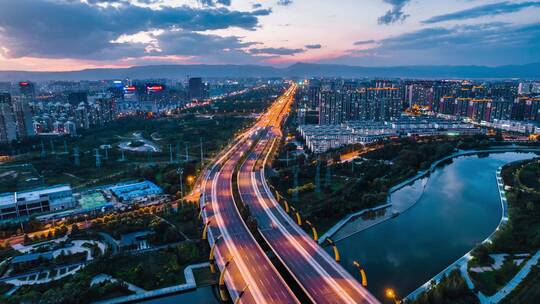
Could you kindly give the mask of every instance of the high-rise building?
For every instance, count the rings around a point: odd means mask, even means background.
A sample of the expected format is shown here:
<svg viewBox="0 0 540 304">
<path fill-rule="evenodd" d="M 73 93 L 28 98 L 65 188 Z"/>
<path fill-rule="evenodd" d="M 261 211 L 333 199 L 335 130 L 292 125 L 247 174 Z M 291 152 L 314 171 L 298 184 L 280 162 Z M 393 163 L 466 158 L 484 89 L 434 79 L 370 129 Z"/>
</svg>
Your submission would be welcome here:
<svg viewBox="0 0 540 304">
<path fill-rule="evenodd" d="M 11 95 L 7 93 L 0 93 L 0 143 L 8 143 L 12 141 L 17 139 L 17 128 L 15 118 L 13 112 L 11 101 Z"/>
<path fill-rule="evenodd" d="M 99 124 L 103 125 L 107 123 L 112 121 L 115 117 L 116 115 L 114 98 L 112 97 L 102 97 L 104 98 L 99 98 L 95 100 L 96 106 L 97 104 L 98 114 L 98 118 Z"/>
<path fill-rule="evenodd" d="M 333 125 L 343 123 L 345 114 L 344 109 L 344 94 L 339 91 L 324 90 L 319 93 L 319 125 Z"/>
<path fill-rule="evenodd" d="M 78 106 L 75 110 L 75 123 L 77 128 L 84 129 L 88 129 L 90 126 L 90 121 L 87 107 L 80 105 L 82 106 Z"/>
<path fill-rule="evenodd" d="M 11 93 L 11 83 L 9 82 L 0 82 L 0 93 Z"/>
<path fill-rule="evenodd" d="M 195 100 L 204 98 L 204 90 L 202 80 L 202 78 L 198 77 L 192 77 L 194 78 L 189 78 L 188 83 L 188 91 L 189 99 L 191 100 Z"/>
<path fill-rule="evenodd" d="M 428 81 L 418 81 L 405 86 L 405 106 L 408 107 L 419 106 L 432 108 L 433 102 L 433 83 Z"/>
<path fill-rule="evenodd" d="M 19 82 L 19 91 L 22 96 L 31 99 L 29 100 L 33 100 L 35 97 L 35 88 L 34 84 L 28 81 L 21 81 L 23 82 Z"/>
<path fill-rule="evenodd" d="M 399 88 L 387 87 L 380 87 L 376 88 L 369 88 L 360 91 L 364 94 L 362 94 L 362 99 L 361 103 L 366 110 L 360 111 L 365 113 L 365 117 L 361 117 L 361 119 L 377 121 L 384 121 L 393 120 L 399 117 L 401 113 L 401 96 L 402 92 Z"/>
<path fill-rule="evenodd" d="M 20 139 L 36 135 L 33 125 L 33 121 L 32 112 L 29 105 L 28 98 L 26 97 L 13 97 L 13 109 L 16 122 L 17 130 L 17 135 L 19 139 Z"/>
<path fill-rule="evenodd" d="M 319 105 L 319 93 L 321 89 L 321 85 L 320 81 L 316 79 L 312 79 L 309 83 L 307 95 L 308 99 L 308 106 L 313 109 L 317 108 Z"/>
<path fill-rule="evenodd" d="M 88 101 L 88 96 L 87 92 L 70 92 L 68 95 L 68 103 L 76 107 L 81 103 L 87 103 Z"/>
<path fill-rule="evenodd" d="M 489 121 L 491 116 L 492 104 L 493 101 L 490 99 L 474 99 L 469 102 L 468 117 L 477 122 L 484 121 Z"/>
<path fill-rule="evenodd" d="M 508 100 L 502 97 L 493 100 L 492 105 L 490 121 L 492 122 L 495 120 L 510 120 L 511 117 L 513 101 L 512 100 Z"/>
<path fill-rule="evenodd" d="M 357 90 L 344 92 L 339 90 L 335 91 L 324 90 L 319 93 L 319 125 L 333 125 L 352 120 L 361 120 L 386 121 L 393 120 L 399 117 L 401 113 L 401 92 L 400 88 L 386 87 L 378 88 L 364 88 Z"/>
<path fill-rule="evenodd" d="M 64 132 L 72 136 L 76 136 L 77 134 L 77 128 L 75 123 L 71 121 L 66 121 L 68 122 L 64 123 Z"/>
<path fill-rule="evenodd" d="M 146 92 L 140 95 L 139 97 L 141 104 L 141 110 L 145 112 L 152 113 L 157 113 L 166 106 L 167 98 L 167 91 L 165 86 L 161 84 L 152 83 L 146 85 Z"/>
</svg>

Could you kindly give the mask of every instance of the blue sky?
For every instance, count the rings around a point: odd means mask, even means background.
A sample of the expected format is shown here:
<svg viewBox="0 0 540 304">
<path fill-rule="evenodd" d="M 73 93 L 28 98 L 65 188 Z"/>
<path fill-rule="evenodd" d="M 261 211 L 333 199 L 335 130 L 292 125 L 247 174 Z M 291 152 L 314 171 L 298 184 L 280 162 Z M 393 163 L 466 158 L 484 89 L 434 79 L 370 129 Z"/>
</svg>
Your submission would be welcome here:
<svg viewBox="0 0 540 304">
<path fill-rule="evenodd" d="M 273 0 L 266 1 L 213 0 L 12 0 L 0 10 L 0 70 L 72 70 L 97 67 L 124 67 L 136 65 L 176 63 L 181 64 L 256 64 L 284 66 L 300 61 L 372 66 L 419 65 L 498 65 L 540 62 L 540 1 L 440 0 Z"/>
</svg>

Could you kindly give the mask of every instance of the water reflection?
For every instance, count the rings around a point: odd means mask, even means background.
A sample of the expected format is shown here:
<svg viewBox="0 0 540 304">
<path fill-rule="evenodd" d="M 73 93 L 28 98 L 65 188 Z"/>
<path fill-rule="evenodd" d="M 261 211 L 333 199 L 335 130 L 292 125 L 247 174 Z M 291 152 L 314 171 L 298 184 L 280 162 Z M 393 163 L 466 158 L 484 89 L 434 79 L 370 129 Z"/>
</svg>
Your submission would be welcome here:
<svg viewBox="0 0 540 304">
<path fill-rule="evenodd" d="M 356 259 L 365 266 L 368 278 L 368 289 L 381 299 L 384 295 L 384 287 L 394 287 L 399 296 L 405 296 L 467 252 L 477 243 L 486 238 L 495 228 L 500 220 L 501 209 L 495 177 L 496 169 L 503 164 L 517 160 L 533 158 L 535 153 L 512 153 L 492 154 L 488 157 L 469 156 L 457 158 L 450 164 L 433 172 L 424 188 L 421 180 L 400 190 L 392 195 L 393 204 L 398 204 L 418 198 L 418 203 L 397 217 L 356 234 L 337 243 L 343 256 L 342 264 L 352 273 L 357 275 L 352 263 Z"/>
</svg>

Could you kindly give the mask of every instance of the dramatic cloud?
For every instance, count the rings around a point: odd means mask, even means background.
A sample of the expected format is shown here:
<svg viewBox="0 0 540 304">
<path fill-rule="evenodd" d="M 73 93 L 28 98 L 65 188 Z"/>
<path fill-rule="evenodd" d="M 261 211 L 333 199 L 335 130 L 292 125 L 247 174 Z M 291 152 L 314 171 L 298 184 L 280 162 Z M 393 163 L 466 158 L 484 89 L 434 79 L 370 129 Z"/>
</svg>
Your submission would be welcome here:
<svg viewBox="0 0 540 304">
<path fill-rule="evenodd" d="M 200 31 L 222 29 L 237 27 L 253 31 L 258 25 L 258 17 L 268 15 L 271 11 L 262 9 L 249 12 L 234 11 L 223 7 L 199 9 L 186 6 L 176 7 L 162 7 L 158 10 L 131 5 L 103 8 L 79 2 L 63 2 L 19 0 L 3 7 L 0 11 L 0 44 L 4 50 L 4 57 L 13 58 L 26 56 L 56 58 L 78 58 L 101 59 L 105 56 L 111 56 L 110 59 L 139 54 L 147 46 L 133 42 L 132 45 L 111 43 L 122 35 L 131 35 L 144 31 L 159 29 L 169 30 L 180 29 L 184 31 Z"/>
<path fill-rule="evenodd" d="M 354 42 L 354 45 L 361 45 L 372 44 L 376 42 L 375 40 L 360 40 L 362 41 L 358 41 Z"/>
<path fill-rule="evenodd" d="M 183 31 L 170 31 L 158 36 L 157 39 L 157 45 L 162 55 L 171 55 L 173 54 L 189 56 L 202 56 L 222 53 L 223 51 L 238 50 L 257 44 L 252 42 L 243 42 L 236 36 L 223 37 L 215 35 L 207 35 L 193 32 Z"/>
<path fill-rule="evenodd" d="M 294 55 L 296 54 L 305 52 L 305 49 L 297 48 L 286 48 L 282 47 L 280 48 L 259 48 L 251 49 L 248 51 L 252 54 L 260 54 L 279 55 Z"/>
<path fill-rule="evenodd" d="M 291 0 L 278 0 L 277 4 L 281 6 L 287 6 L 293 3 L 293 1 Z"/>
<path fill-rule="evenodd" d="M 531 7 L 540 7 L 540 1 L 531 1 L 519 3 L 511 3 L 507 1 L 497 3 L 484 5 L 483 5 L 460 11 L 452 13 L 442 15 L 434 16 L 422 22 L 428 24 L 454 20 L 460 20 L 476 18 L 486 16 L 491 16 L 517 12 L 523 9 Z"/>
<path fill-rule="evenodd" d="M 308 44 L 310 45 L 305 45 L 305 48 L 310 49 L 318 49 L 322 48 L 322 45 L 320 44 Z"/>
<path fill-rule="evenodd" d="M 347 55 L 332 61 L 338 63 L 376 65 L 391 63 L 397 65 L 405 64 L 409 65 L 414 64 L 461 64 L 496 65 L 521 63 L 540 62 L 540 23 L 525 25 L 516 25 L 500 22 L 471 25 L 460 25 L 447 28 L 443 27 L 430 27 L 377 41 L 377 46 L 368 50 L 353 50 Z"/>
<path fill-rule="evenodd" d="M 206 6 L 214 7 L 215 6 L 219 4 L 226 6 L 230 6 L 231 4 L 231 0 L 200 0 L 200 3 Z"/>
<path fill-rule="evenodd" d="M 406 4 L 410 2 L 410 0 L 382 0 L 386 3 L 389 4 L 393 7 L 389 10 L 382 16 L 378 18 L 378 23 L 387 25 L 392 23 L 401 22 L 410 16 L 403 12 L 403 9 Z"/>
</svg>

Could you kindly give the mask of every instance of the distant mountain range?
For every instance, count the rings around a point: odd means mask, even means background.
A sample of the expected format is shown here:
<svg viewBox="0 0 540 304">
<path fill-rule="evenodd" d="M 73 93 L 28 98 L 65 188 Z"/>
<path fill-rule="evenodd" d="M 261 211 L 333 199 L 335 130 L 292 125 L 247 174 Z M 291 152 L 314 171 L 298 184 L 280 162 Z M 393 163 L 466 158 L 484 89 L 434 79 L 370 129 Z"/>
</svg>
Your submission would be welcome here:
<svg viewBox="0 0 540 304">
<path fill-rule="evenodd" d="M 367 77 L 404 78 L 429 78 L 433 79 L 466 78 L 515 78 L 540 79 L 540 63 L 536 63 L 521 65 L 510 65 L 494 67 L 480 66 L 407 66 L 385 67 L 367 67 L 329 64 L 297 63 L 285 68 L 277 68 L 268 66 L 248 65 L 164 65 L 138 66 L 127 68 L 115 68 L 87 69 L 78 71 L 56 72 L 1 71 L 0 72 L 0 81 L 10 81 L 29 80 L 34 81 L 57 80 L 93 80 L 130 78 L 135 79 L 161 78 L 176 79 L 185 79 L 188 75 L 208 78 L 217 77 L 313 77 L 317 76 L 354 78 Z"/>
</svg>

